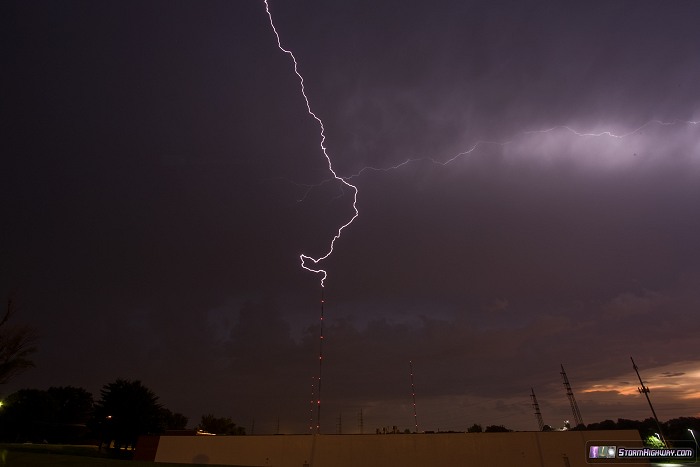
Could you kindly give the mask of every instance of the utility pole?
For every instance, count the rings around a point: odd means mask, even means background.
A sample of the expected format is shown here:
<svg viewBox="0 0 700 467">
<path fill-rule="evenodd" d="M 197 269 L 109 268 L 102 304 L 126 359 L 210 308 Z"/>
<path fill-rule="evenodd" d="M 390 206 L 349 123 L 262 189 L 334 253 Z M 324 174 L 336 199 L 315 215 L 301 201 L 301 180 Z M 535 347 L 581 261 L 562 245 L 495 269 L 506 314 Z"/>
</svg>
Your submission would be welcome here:
<svg viewBox="0 0 700 467">
<path fill-rule="evenodd" d="M 653 415 L 655 422 L 656 422 L 659 435 L 664 446 L 668 446 L 662 431 L 660 423 L 650 400 L 649 395 L 650 389 L 645 386 L 639 373 L 638 368 L 634 361 L 632 357 L 630 357 L 633 364 L 633 368 L 637 375 L 641 385 L 641 388 L 638 388 L 639 393 L 644 394 L 647 400 Z"/>
</svg>

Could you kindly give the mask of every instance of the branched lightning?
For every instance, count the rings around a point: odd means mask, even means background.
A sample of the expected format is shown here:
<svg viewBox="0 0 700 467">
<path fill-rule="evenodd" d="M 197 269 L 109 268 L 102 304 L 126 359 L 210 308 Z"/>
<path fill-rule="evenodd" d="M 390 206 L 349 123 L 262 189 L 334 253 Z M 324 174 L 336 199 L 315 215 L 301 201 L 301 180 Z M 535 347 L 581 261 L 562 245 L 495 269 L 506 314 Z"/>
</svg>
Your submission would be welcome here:
<svg viewBox="0 0 700 467">
<path fill-rule="evenodd" d="M 522 131 L 510 140 L 498 141 L 494 141 L 480 140 L 476 142 L 468 149 L 460 152 L 444 160 L 440 160 L 433 157 L 419 157 L 406 159 L 394 165 L 383 167 L 365 166 L 353 174 L 343 177 L 344 181 L 359 177 L 366 172 L 386 172 L 396 170 L 413 163 L 424 162 L 428 162 L 437 165 L 447 166 L 456 161 L 471 154 L 481 147 L 488 145 L 494 145 L 505 146 L 513 144 L 519 136 L 550 133 L 559 130 L 563 130 L 568 132 L 577 137 L 607 137 L 617 139 L 623 139 L 641 132 L 646 128 L 652 125 L 664 126 L 683 125 L 691 126 L 700 124 L 700 121 L 686 121 L 676 120 L 668 122 L 657 120 L 652 120 L 631 131 L 621 134 L 617 134 L 610 131 L 596 132 L 581 132 L 569 126 L 561 125 L 541 130 L 536 130 Z M 316 185 L 311 188 L 319 186 L 328 181 L 324 181 Z"/>
<path fill-rule="evenodd" d="M 338 175 L 333 169 L 332 162 L 325 145 L 325 130 L 323 122 L 312 110 L 309 99 L 305 91 L 304 79 L 298 69 L 298 63 L 292 51 L 284 48 L 282 45 L 279 34 L 274 24 L 269 7 L 268 0 L 264 0 L 266 12 L 268 16 L 271 27 L 276 37 L 278 48 L 283 52 L 289 55 L 292 60 L 295 73 L 299 79 L 300 89 L 306 105 L 308 114 L 314 118 L 318 123 L 320 130 L 319 134 L 320 138 L 320 147 L 327 161 L 328 168 L 334 179 L 340 182 L 353 190 L 353 207 L 354 213 L 350 219 L 338 229 L 330 244 L 328 251 L 323 255 L 317 258 L 312 257 L 304 254 L 300 254 L 300 259 L 302 268 L 315 273 L 321 274 L 321 279 L 320 283 L 323 288 L 327 273 L 324 269 L 306 266 L 306 260 L 313 262 L 314 266 L 329 257 L 333 252 L 335 243 L 340 237 L 343 230 L 351 224 L 359 216 L 359 212 L 357 208 L 357 201 L 358 191 L 357 187 Z"/>
<path fill-rule="evenodd" d="M 666 122 L 659 120 L 652 120 L 635 129 L 626 133 L 620 135 L 607 131 L 596 133 L 582 133 L 568 126 L 562 125 L 543 130 L 527 131 L 521 134 L 525 134 L 548 133 L 558 129 L 563 129 L 568 131 L 577 136 L 586 137 L 598 137 L 607 136 L 612 138 L 621 139 L 631 136 L 654 124 L 661 126 L 670 126 L 679 124 L 696 125 L 700 122 L 694 121 L 681 121 L 677 120 Z"/>
<path fill-rule="evenodd" d="M 298 78 L 302 95 L 306 104 L 308 114 L 316 120 L 319 126 L 320 146 L 325 157 L 332 177 L 315 184 L 296 184 L 304 187 L 305 191 L 299 202 L 303 201 L 313 189 L 330 182 L 338 181 L 353 190 L 353 205 L 354 214 L 346 223 L 339 227 L 326 253 L 316 258 L 301 253 L 300 258 L 302 268 L 315 273 L 321 274 L 321 284 L 322 288 L 328 273 L 324 270 L 315 266 L 333 253 L 335 243 L 340 237 L 344 229 L 350 225 L 360 215 L 357 206 L 358 188 L 348 181 L 362 175 L 366 172 L 387 172 L 397 170 L 414 163 L 425 162 L 437 165 L 447 166 L 460 159 L 469 156 L 483 146 L 490 145 L 506 146 L 514 143 L 520 138 L 527 135 L 551 133 L 559 130 L 568 132 L 577 137 L 604 137 L 618 139 L 623 139 L 640 133 L 645 129 L 653 125 L 664 126 L 683 125 L 692 126 L 700 124 L 700 121 L 691 121 L 675 120 L 671 121 L 651 120 L 632 130 L 618 135 L 612 131 L 590 132 L 583 132 L 566 125 L 558 125 L 546 129 L 522 131 L 516 134 L 508 140 L 498 141 L 478 140 L 469 148 L 443 160 L 432 157 L 416 157 L 406 159 L 396 164 L 384 167 L 365 166 L 355 173 L 344 176 L 338 175 L 333 168 L 332 162 L 325 145 L 325 130 L 323 122 L 312 110 L 309 99 L 305 91 L 304 78 L 298 70 L 298 64 L 293 52 L 283 47 L 279 34 L 273 22 L 269 7 L 268 0 L 263 0 L 271 27 L 277 39 L 278 48 L 283 52 L 289 55 L 293 62 L 294 71 Z M 307 261 L 312 262 L 314 267 L 307 266 Z M 341 196 L 343 192 L 341 184 Z"/>
<path fill-rule="evenodd" d="M 481 140 L 473 144 L 470 148 L 442 161 L 432 157 L 409 158 L 397 164 L 382 168 L 370 166 L 365 166 L 355 173 L 343 178 L 347 180 L 361 176 L 365 172 L 370 171 L 379 172 L 383 172 L 396 170 L 413 163 L 422 162 L 427 162 L 438 165 L 447 166 L 456 160 L 469 155 L 475 151 L 480 147 L 484 145 L 497 145 L 504 146 L 510 144 L 512 141 L 497 142 Z"/>
</svg>

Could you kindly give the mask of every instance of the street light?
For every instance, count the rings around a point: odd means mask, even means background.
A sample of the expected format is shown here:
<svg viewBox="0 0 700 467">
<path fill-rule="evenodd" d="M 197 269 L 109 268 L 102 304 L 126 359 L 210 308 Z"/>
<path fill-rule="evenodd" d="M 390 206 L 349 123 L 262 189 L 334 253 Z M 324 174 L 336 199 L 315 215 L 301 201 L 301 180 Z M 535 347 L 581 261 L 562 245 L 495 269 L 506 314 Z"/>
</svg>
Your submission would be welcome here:
<svg viewBox="0 0 700 467">
<path fill-rule="evenodd" d="M 696 449 L 698 449 L 698 442 L 696 438 L 693 430 L 689 428 L 688 430 L 691 434 L 694 440 L 696 445 Z"/>
</svg>

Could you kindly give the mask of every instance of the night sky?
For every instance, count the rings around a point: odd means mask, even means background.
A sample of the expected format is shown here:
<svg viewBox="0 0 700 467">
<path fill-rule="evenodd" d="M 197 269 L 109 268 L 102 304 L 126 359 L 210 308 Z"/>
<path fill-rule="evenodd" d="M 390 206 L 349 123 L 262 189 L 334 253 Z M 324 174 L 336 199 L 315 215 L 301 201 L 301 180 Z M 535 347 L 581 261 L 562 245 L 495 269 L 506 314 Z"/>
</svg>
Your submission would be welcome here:
<svg viewBox="0 0 700 467">
<path fill-rule="evenodd" d="M 271 0 L 270 10 L 284 46 L 295 54 L 312 110 L 324 121 L 327 150 L 336 174 L 357 187 L 358 218 L 346 228 L 326 261 L 321 431 L 334 434 L 341 414 L 343 433 L 358 432 L 358 412 L 362 410 L 365 433 L 387 425 L 414 429 L 409 360 L 413 363 L 419 430 L 464 430 L 474 423 L 537 430 L 529 395 L 534 387 L 545 422 L 556 427 L 572 417 L 559 371 L 564 364 L 585 423 L 618 418 L 644 419 L 651 415 L 629 360 L 635 357 L 661 420 L 700 414 L 700 2 L 688 0 L 499 1 Z M 15 320 L 36 326 L 41 334 L 34 368 L 0 389 L 2 396 L 24 387 L 81 386 L 99 397 L 99 388 L 119 377 L 142 380 L 170 410 L 187 414 L 193 427 L 204 413 L 226 416 L 255 433 L 291 433 L 308 433 L 313 379 L 318 373 L 321 276 L 302 269 L 298 255 L 323 256 L 338 228 L 353 217 L 353 190 L 333 177 L 320 146 L 320 124 L 309 115 L 290 56 L 279 49 L 262 0 L 194 1 L 10 1 L 0 5 L 0 214 L 0 292 L 4 298 L 14 291 L 18 306 Z"/>
</svg>

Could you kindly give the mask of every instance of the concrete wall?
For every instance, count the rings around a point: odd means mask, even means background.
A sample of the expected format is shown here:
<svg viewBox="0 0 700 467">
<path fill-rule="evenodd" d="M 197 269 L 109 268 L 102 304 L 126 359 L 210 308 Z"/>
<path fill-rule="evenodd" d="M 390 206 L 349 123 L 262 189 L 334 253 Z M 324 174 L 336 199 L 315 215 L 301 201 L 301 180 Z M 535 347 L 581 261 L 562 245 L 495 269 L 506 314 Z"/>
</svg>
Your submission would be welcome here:
<svg viewBox="0 0 700 467">
<path fill-rule="evenodd" d="M 615 431 L 523 432 L 501 433 L 459 433 L 372 435 L 291 435 L 269 436 L 226 436 L 160 437 L 155 458 L 155 462 L 214 464 L 245 466 L 307 467 L 421 467 L 440 466 L 529 467 L 587 467 L 586 440 L 613 441 L 629 441 L 626 445 L 635 445 L 631 442 L 641 443 L 638 433 L 632 430 Z M 612 442 L 600 444 L 621 444 Z"/>
</svg>

